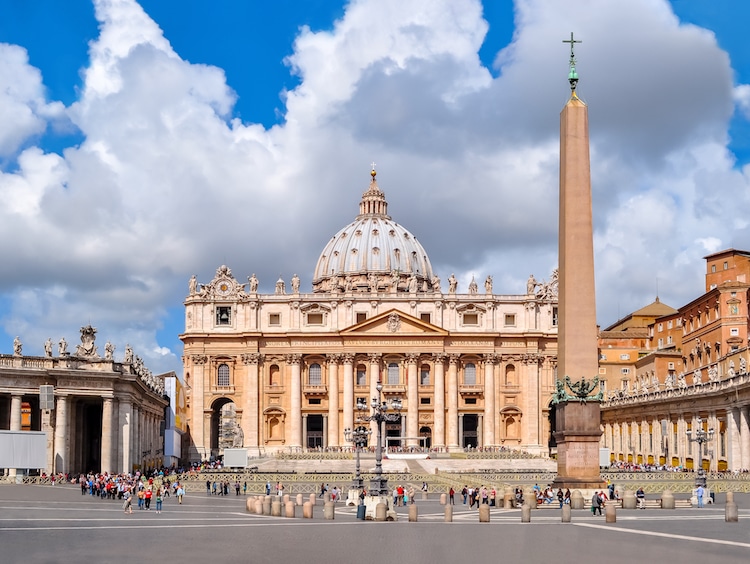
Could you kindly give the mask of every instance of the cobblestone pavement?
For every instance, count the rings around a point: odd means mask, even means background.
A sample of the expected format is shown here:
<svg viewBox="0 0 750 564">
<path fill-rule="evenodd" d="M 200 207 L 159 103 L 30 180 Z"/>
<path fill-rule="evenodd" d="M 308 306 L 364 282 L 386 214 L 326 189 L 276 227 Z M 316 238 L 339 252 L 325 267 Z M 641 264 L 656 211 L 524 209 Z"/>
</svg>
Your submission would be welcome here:
<svg viewBox="0 0 750 564">
<path fill-rule="evenodd" d="M 568 563 L 593 560 L 613 564 L 637 561 L 729 564 L 750 562 L 750 495 L 737 495 L 740 523 L 724 523 L 723 498 L 713 507 L 678 510 L 617 510 L 617 523 L 607 524 L 603 517 L 592 516 L 589 511 L 573 511 L 572 524 L 562 524 L 559 509 L 532 510 L 532 523 L 520 523 L 520 510 L 491 509 L 491 523 L 478 523 L 477 510 L 459 504 L 455 506 L 453 523 L 444 523 L 444 510 L 437 498 L 418 501 L 418 522 L 408 522 L 408 507 L 398 507 L 399 519 L 395 524 L 357 521 L 355 508 L 338 504 L 334 521 L 323 520 L 322 500 L 318 500 L 312 520 L 302 519 L 300 508 L 296 519 L 253 515 L 245 512 L 245 496 L 189 495 L 180 506 L 174 498 L 165 498 L 163 513 L 134 509 L 132 515 L 122 513 L 121 502 L 82 496 L 75 486 L 0 486 L 0 560 L 3 564 L 159 562 L 199 563 L 206 562 L 298 563 L 371 563 L 387 561 L 418 563 L 462 562 L 468 560 L 475 564 L 503 561 L 532 563 L 543 562 Z"/>
</svg>

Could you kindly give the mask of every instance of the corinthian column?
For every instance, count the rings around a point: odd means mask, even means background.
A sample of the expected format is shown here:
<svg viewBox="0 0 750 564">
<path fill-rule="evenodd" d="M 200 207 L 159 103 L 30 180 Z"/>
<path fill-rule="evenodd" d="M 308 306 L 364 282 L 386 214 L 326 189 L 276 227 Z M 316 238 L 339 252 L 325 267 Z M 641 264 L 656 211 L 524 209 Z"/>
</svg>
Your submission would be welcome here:
<svg viewBox="0 0 750 564">
<path fill-rule="evenodd" d="M 56 403 L 56 414 L 54 448 L 55 452 L 54 469 L 56 473 L 64 473 L 68 471 L 68 431 L 67 408 L 67 396 L 58 396 Z"/>
<path fill-rule="evenodd" d="M 287 355 L 286 361 L 291 367 L 290 402 L 290 414 L 291 418 L 290 435 L 290 447 L 293 449 L 302 447 L 301 392 L 301 363 L 302 357 L 298 354 Z"/>
<path fill-rule="evenodd" d="M 434 420 L 433 447 L 440 449 L 445 448 L 445 377 L 444 368 L 445 354 L 441 353 L 433 354 L 434 364 Z"/>
<path fill-rule="evenodd" d="M 407 401 L 408 405 L 407 412 L 407 447 L 415 446 L 419 445 L 418 435 L 419 433 L 419 412 L 417 364 L 419 359 L 419 353 L 410 353 L 406 355 L 407 361 Z"/>
<path fill-rule="evenodd" d="M 329 402 L 328 417 L 328 433 L 327 446 L 332 447 L 339 447 L 339 397 L 338 374 L 338 363 L 340 355 L 333 354 L 328 356 L 328 398 Z"/>
<path fill-rule="evenodd" d="M 353 368 L 354 356 L 346 353 L 343 357 L 344 368 L 343 381 L 343 424 L 345 429 L 354 429 L 354 383 Z"/>
<path fill-rule="evenodd" d="M 489 353 L 484 355 L 484 368 L 485 372 L 484 379 L 484 417 L 483 432 L 484 430 L 483 443 L 484 448 L 495 446 L 495 388 L 494 369 L 497 361 L 495 353 Z"/>
<path fill-rule="evenodd" d="M 259 446 L 259 399 L 260 395 L 259 384 L 259 365 L 262 360 L 260 353 L 250 353 L 243 356 L 243 360 L 247 368 L 247 378 L 244 389 L 243 400 L 243 413 L 241 424 L 244 437 L 244 446 L 248 447 L 253 454 L 257 454 Z"/>
<path fill-rule="evenodd" d="M 448 449 L 454 451 L 459 451 L 458 409 L 458 369 L 459 355 L 453 354 L 449 356 L 449 364 L 447 390 L 447 417 Z"/>
</svg>

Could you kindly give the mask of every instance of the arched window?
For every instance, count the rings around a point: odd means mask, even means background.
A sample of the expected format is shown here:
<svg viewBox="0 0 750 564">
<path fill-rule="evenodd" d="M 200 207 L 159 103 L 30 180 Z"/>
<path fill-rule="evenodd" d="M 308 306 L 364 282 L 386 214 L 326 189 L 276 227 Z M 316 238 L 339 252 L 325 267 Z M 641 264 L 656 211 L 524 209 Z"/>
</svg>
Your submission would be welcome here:
<svg viewBox="0 0 750 564">
<path fill-rule="evenodd" d="M 397 363 L 388 363 L 388 378 L 387 383 L 390 385 L 399 385 L 399 367 Z"/>
<path fill-rule="evenodd" d="M 471 363 L 466 363 L 464 370 L 464 385 L 476 385 L 476 368 L 475 364 Z"/>
<path fill-rule="evenodd" d="M 425 386 L 430 386 L 430 366 L 426 364 L 422 364 L 420 370 L 420 385 Z"/>
<path fill-rule="evenodd" d="M 366 386 L 366 369 L 365 365 L 359 364 L 356 371 L 356 386 Z"/>
<path fill-rule="evenodd" d="M 228 387 L 230 384 L 230 375 L 229 366 L 223 363 L 218 366 L 217 379 L 217 387 Z"/>
<path fill-rule="evenodd" d="M 315 363 L 309 366 L 308 382 L 310 386 L 318 386 L 322 385 L 322 372 L 320 364 Z"/>
</svg>

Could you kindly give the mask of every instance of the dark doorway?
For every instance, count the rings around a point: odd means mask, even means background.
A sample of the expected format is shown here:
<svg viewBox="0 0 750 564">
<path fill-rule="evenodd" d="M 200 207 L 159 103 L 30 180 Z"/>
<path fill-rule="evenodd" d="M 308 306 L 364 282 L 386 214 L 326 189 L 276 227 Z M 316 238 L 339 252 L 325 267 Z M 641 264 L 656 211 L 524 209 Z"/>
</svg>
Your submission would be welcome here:
<svg viewBox="0 0 750 564">
<path fill-rule="evenodd" d="M 430 427 L 421 427 L 419 432 L 420 436 L 420 446 L 427 449 L 431 448 L 431 431 Z"/>
<path fill-rule="evenodd" d="M 465 414 L 463 417 L 463 433 L 462 444 L 465 449 L 469 447 L 476 448 L 478 445 L 478 415 L 474 414 Z"/>
<path fill-rule="evenodd" d="M 317 414 L 311 414 L 307 416 L 307 448 L 311 449 L 315 449 L 324 447 L 324 434 L 323 415 Z"/>
<path fill-rule="evenodd" d="M 101 438 L 102 402 L 94 403 L 82 402 L 79 407 L 82 426 L 81 425 L 80 466 L 80 470 L 84 472 L 99 472 L 101 469 Z"/>
</svg>

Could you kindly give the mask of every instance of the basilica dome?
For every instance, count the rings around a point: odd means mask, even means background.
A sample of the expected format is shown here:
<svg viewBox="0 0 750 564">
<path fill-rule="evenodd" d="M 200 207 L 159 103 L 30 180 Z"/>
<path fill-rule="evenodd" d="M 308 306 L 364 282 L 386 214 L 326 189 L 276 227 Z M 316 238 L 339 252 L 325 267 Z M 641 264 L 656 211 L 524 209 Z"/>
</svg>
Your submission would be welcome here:
<svg viewBox="0 0 750 564">
<path fill-rule="evenodd" d="M 337 232 L 324 248 L 318 260 L 313 277 L 313 292 L 374 292 L 378 291 L 403 292 L 421 292 L 432 291 L 433 285 L 439 286 L 439 282 L 434 275 L 426 251 L 414 236 L 405 228 L 392 220 L 387 213 L 387 202 L 376 181 L 376 172 L 372 169 L 370 185 L 362 196 L 359 214 L 354 221 Z"/>
</svg>

